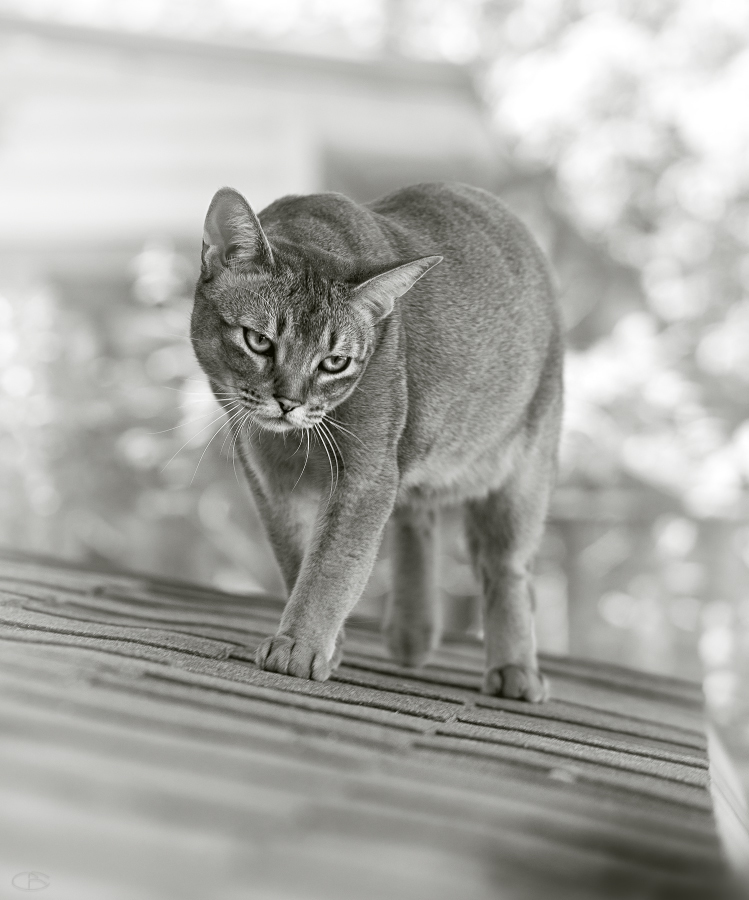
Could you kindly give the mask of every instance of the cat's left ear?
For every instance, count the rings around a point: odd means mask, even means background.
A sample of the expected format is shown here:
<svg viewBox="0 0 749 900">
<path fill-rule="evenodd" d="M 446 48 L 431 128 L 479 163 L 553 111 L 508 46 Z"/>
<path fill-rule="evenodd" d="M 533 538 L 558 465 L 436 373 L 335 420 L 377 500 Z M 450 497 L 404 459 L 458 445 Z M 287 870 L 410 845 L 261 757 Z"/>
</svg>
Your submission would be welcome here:
<svg viewBox="0 0 749 900">
<path fill-rule="evenodd" d="M 394 307 L 395 300 L 403 295 L 424 275 L 443 260 L 442 256 L 435 255 L 421 258 L 404 264 L 372 277 L 354 288 L 350 301 L 376 323 L 389 316 Z"/>
<path fill-rule="evenodd" d="M 202 256 L 202 275 L 204 279 L 212 277 L 220 266 L 228 266 L 233 259 L 269 266 L 273 265 L 273 255 L 270 245 L 257 217 L 245 198 L 237 191 L 231 188 L 225 187 L 217 191 L 212 200 L 207 213 L 204 227 Z"/>
</svg>

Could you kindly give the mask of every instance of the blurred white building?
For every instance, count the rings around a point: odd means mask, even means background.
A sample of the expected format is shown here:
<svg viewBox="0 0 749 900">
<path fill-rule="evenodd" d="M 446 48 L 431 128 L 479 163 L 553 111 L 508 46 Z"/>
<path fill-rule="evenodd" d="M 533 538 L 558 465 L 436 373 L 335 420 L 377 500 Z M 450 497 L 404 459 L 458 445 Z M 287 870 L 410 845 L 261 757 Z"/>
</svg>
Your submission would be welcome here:
<svg viewBox="0 0 749 900">
<path fill-rule="evenodd" d="M 399 60 L 390 62 L 298 56 L 229 44 L 207 43 L 16 18 L 0 14 L 0 95 L 2 102 L 0 142 L 0 253 L 31 250 L 34 255 L 54 250 L 139 245 L 150 235 L 168 235 L 178 244 L 199 241 L 204 213 L 214 190 L 227 183 L 243 191 L 257 210 L 282 194 L 334 189 L 364 200 L 411 181 L 452 178 L 491 185 L 494 165 L 492 144 L 480 102 L 466 70 L 453 65 Z"/>
</svg>

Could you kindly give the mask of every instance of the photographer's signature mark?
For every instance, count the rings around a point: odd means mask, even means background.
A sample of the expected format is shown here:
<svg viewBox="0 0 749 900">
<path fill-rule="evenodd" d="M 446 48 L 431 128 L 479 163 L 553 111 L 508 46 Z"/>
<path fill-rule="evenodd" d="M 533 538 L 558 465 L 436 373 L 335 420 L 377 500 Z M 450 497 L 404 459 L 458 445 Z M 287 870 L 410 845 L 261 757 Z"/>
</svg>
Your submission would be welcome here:
<svg viewBox="0 0 749 900">
<path fill-rule="evenodd" d="M 17 889 L 23 891 L 35 891 L 42 890 L 48 887 L 50 883 L 50 876 L 41 872 L 31 871 L 29 872 L 21 872 L 15 875 L 11 882 L 12 886 Z"/>
</svg>

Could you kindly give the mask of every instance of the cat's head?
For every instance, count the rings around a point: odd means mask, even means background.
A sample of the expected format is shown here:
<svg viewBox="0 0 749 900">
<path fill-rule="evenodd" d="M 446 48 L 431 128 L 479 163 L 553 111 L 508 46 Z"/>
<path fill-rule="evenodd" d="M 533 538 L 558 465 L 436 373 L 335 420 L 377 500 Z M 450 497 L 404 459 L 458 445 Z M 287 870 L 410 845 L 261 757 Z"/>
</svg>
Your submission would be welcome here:
<svg viewBox="0 0 749 900">
<path fill-rule="evenodd" d="M 191 334 L 197 358 L 219 395 L 235 401 L 263 428 L 278 432 L 313 426 L 354 391 L 374 350 L 378 327 L 392 312 L 395 301 L 442 258 L 431 256 L 407 262 L 363 279 L 318 248 L 294 246 L 275 234 L 273 247 L 248 203 L 238 192 L 225 187 L 217 192 L 208 210 L 204 230 L 201 275 L 196 288 Z M 359 271 L 368 271 L 365 260 Z"/>
</svg>

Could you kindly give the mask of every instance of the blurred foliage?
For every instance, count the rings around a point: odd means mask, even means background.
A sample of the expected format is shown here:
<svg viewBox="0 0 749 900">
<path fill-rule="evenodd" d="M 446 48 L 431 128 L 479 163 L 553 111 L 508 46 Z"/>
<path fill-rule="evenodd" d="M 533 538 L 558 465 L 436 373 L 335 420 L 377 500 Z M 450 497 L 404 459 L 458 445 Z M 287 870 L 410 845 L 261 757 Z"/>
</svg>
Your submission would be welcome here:
<svg viewBox="0 0 749 900">
<path fill-rule="evenodd" d="M 612 281 L 617 268 L 632 275 L 628 288 L 608 300 L 621 314 L 609 335 L 585 329 L 586 312 L 574 323 L 568 371 L 567 440 L 563 459 L 565 478 L 607 485 L 630 478 L 657 486 L 679 497 L 691 514 L 738 515 L 749 475 L 749 422 L 743 397 L 749 374 L 742 347 L 749 317 L 747 246 L 749 242 L 749 104 L 749 6 L 741 2 L 704 3 L 667 0 L 657 2 L 602 2 L 487 3 L 485 87 L 510 158 L 552 173 L 552 200 L 572 226 L 611 260 Z M 596 319 L 596 302 L 586 316 Z"/>
<path fill-rule="evenodd" d="M 0 299 L 4 357 L 0 365 L 2 431 L 0 449 L 5 506 L 1 524 L 3 542 L 80 558 L 208 581 L 229 589 L 279 591 L 280 584 L 256 514 L 247 501 L 247 487 L 231 465 L 218 472 L 208 450 L 221 449 L 230 456 L 221 414 L 197 367 L 187 335 L 195 274 L 192 265 L 166 242 L 150 242 L 125 271 L 115 271 L 103 277 L 59 279 L 43 289 L 25 283 L 7 289 Z"/>
</svg>

